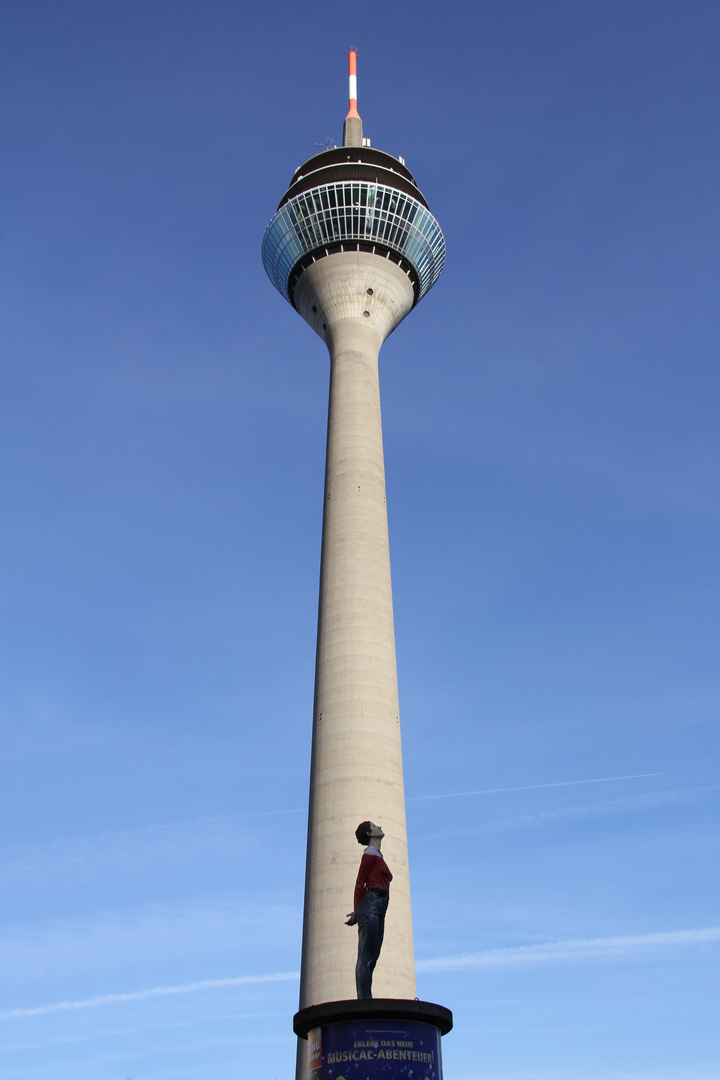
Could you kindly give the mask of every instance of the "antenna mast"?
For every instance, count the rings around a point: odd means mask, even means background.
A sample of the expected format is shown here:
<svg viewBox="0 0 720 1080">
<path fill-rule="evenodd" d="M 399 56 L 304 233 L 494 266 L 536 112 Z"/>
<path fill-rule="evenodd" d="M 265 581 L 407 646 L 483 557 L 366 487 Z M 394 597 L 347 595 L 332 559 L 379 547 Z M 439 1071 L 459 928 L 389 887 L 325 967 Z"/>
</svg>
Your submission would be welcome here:
<svg viewBox="0 0 720 1080">
<path fill-rule="evenodd" d="M 343 134 L 343 146 L 363 146 L 363 130 L 362 121 L 357 110 L 357 64 L 358 48 L 350 47 L 347 51 L 349 66 L 349 109 L 344 123 Z"/>
</svg>

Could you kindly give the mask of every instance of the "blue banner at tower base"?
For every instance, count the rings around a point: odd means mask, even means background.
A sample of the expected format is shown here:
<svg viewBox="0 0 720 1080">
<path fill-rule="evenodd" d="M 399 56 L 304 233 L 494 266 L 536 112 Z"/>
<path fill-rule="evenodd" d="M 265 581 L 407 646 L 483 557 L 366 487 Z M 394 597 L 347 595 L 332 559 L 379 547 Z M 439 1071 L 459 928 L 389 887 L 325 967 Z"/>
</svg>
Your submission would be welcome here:
<svg viewBox="0 0 720 1080">
<path fill-rule="evenodd" d="M 442 1080 L 440 1033 L 437 1027 L 424 1023 L 392 1020 L 378 1020 L 374 1019 L 332 1024 L 310 1032 L 308 1038 L 308 1080 L 412 1080 Z"/>
<path fill-rule="evenodd" d="M 442 1080 L 441 1037 L 453 1029 L 452 1013 L 443 1006 L 414 999 L 353 999 L 310 1006 L 295 1014 L 293 1027 L 296 1034 L 307 1041 L 307 1080 Z"/>
</svg>

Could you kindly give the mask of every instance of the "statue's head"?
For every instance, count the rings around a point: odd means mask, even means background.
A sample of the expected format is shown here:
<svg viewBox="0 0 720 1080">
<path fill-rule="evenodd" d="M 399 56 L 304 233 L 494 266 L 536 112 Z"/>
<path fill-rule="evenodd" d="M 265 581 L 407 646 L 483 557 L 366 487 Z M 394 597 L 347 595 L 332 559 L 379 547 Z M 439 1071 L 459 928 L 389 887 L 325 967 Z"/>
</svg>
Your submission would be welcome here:
<svg viewBox="0 0 720 1080">
<path fill-rule="evenodd" d="M 355 833 L 358 843 L 364 846 L 368 845 L 372 836 L 373 823 L 370 821 L 363 821 L 357 828 Z"/>
<path fill-rule="evenodd" d="M 381 840 L 384 836 L 383 830 L 372 822 L 368 820 L 361 823 L 356 830 L 355 834 L 358 842 L 364 846 L 370 845 L 372 839 Z M 379 844 L 376 845 L 379 849 Z"/>
</svg>

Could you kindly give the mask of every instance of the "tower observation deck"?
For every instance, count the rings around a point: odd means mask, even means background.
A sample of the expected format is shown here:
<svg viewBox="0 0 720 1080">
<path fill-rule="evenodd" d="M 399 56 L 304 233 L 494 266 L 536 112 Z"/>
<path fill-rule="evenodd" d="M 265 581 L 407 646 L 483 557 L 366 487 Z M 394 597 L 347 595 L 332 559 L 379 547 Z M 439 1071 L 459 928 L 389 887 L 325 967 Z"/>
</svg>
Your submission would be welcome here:
<svg viewBox="0 0 720 1080">
<path fill-rule="evenodd" d="M 393 260 L 407 275 L 413 285 L 414 303 L 422 298 L 438 279 L 444 265 L 445 247 L 443 235 L 412 175 L 400 160 L 369 146 L 342 146 L 316 154 L 297 170 L 265 234 L 262 252 L 266 272 L 277 289 L 292 303 L 296 283 L 304 270 L 323 257 L 345 251 L 363 251 Z"/>
<path fill-rule="evenodd" d="M 414 959 L 378 367 L 379 350 L 384 340 L 438 280 L 446 254 L 442 232 L 404 161 L 371 147 L 363 135 L 356 99 L 355 50 L 350 50 L 350 106 L 344 127 L 343 146 L 317 153 L 297 170 L 264 234 L 262 260 L 271 282 L 325 342 L 330 355 L 330 384 L 319 596 L 300 997 L 295 1030 L 305 1038 L 319 1007 L 365 1006 L 355 999 L 356 932 L 346 926 L 360 854 L 353 837 L 359 822 L 371 820 L 384 830 L 384 851 L 393 876 L 382 951 L 374 973 L 373 998 L 394 1002 L 397 1021 L 417 1008 Z M 308 1077 L 308 1041 L 302 1042 L 298 1056 L 297 1080 Z M 313 1066 L 310 1080 L 320 1080 Z"/>
</svg>

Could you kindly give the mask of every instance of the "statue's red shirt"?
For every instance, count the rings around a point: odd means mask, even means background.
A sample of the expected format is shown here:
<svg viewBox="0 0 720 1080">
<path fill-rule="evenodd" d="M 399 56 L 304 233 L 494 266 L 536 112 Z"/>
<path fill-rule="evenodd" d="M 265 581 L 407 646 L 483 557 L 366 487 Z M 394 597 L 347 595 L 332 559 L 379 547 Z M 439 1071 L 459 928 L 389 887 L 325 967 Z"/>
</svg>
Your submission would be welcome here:
<svg viewBox="0 0 720 1080">
<path fill-rule="evenodd" d="M 354 896 L 354 910 L 356 910 L 361 898 L 370 887 L 388 893 L 392 875 L 381 853 L 375 848 L 368 847 L 363 854 L 356 882 Z"/>
</svg>

